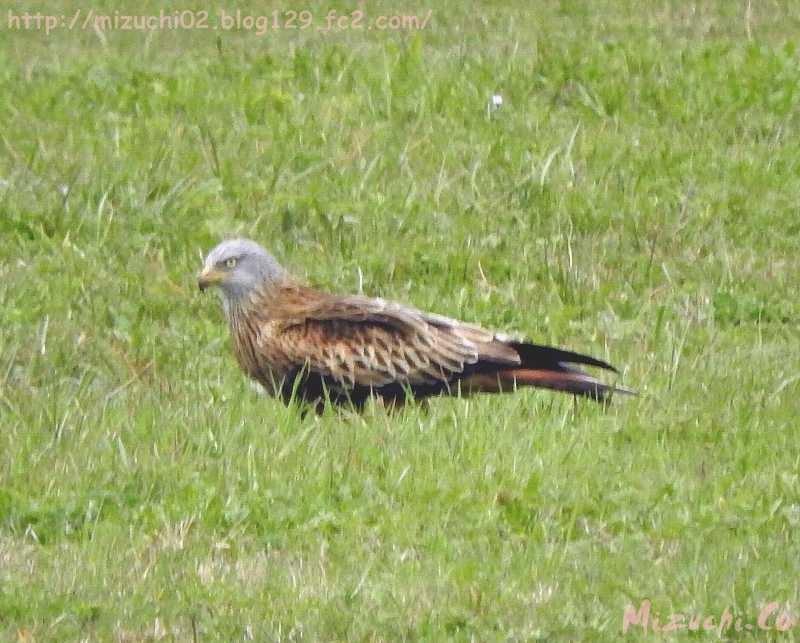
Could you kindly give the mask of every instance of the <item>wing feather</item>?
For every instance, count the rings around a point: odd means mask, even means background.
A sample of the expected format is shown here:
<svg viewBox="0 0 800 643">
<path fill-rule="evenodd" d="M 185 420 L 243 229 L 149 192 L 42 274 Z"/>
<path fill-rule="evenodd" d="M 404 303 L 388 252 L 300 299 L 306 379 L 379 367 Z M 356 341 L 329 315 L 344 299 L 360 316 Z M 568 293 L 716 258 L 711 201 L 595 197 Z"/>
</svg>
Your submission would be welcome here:
<svg viewBox="0 0 800 643">
<path fill-rule="evenodd" d="M 295 291 L 274 295 L 269 303 L 270 318 L 261 322 L 259 345 L 265 359 L 274 361 L 274 356 L 281 356 L 284 363 L 275 366 L 287 373 L 304 367 L 330 379 L 345 391 L 357 386 L 378 387 L 394 384 L 413 386 L 449 382 L 460 377 L 467 367 L 487 358 L 511 366 L 519 364 L 519 354 L 496 341 L 494 334 L 479 327 L 463 324 L 445 317 L 423 313 L 415 309 L 391 302 L 359 296 L 341 297 L 320 294 L 314 290 Z"/>
</svg>

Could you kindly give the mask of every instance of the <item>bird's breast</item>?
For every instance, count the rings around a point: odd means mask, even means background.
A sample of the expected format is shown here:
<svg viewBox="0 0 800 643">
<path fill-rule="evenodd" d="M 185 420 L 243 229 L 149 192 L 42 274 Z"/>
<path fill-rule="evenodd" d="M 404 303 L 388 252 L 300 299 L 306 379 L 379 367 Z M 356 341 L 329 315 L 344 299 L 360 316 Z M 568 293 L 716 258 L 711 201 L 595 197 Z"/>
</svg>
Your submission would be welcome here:
<svg viewBox="0 0 800 643">
<path fill-rule="evenodd" d="M 274 394 L 279 392 L 286 378 L 292 370 L 285 355 L 282 355 L 274 342 L 270 341 L 271 335 L 275 330 L 270 322 L 261 321 L 249 315 L 243 314 L 236 314 L 229 318 L 235 356 L 241 368 L 248 376 L 262 385 L 269 392 Z"/>
</svg>

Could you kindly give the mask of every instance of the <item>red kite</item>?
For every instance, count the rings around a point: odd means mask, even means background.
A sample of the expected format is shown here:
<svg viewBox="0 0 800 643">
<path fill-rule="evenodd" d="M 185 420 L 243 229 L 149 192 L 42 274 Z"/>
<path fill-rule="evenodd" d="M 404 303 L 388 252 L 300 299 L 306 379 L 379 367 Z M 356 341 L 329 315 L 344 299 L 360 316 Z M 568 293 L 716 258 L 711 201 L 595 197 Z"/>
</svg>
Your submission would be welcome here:
<svg viewBox="0 0 800 643">
<path fill-rule="evenodd" d="M 521 341 L 473 325 L 378 298 L 331 295 L 298 283 L 263 247 L 250 240 L 235 239 L 222 242 L 208 254 L 198 280 L 200 290 L 218 286 L 232 335 L 235 354 L 244 373 L 287 402 L 294 396 L 321 409 L 326 399 L 335 404 L 351 404 L 359 408 L 372 396 L 392 405 L 436 395 L 466 395 L 478 392 L 503 392 L 526 386 L 557 390 L 605 402 L 613 392 L 631 393 L 627 390 L 606 384 L 570 364 L 588 365 L 616 372 L 608 363 L 586 355 Z"/>
</svg>

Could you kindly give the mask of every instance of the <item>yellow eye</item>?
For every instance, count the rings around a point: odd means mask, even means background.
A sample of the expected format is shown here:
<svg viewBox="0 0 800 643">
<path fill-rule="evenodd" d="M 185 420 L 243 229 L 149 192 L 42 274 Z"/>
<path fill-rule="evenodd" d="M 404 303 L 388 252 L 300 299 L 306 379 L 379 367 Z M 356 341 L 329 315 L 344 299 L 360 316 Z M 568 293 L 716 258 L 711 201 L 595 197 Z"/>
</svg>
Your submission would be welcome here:
<svg viewBox="0 0 800 643">
<path fill-rule="evenodd" d="M 232 269 L 236 266 L 237 262 L 238 261 L 234 258 L 230 258 L 225 261 L 225 266 L 230 269 Z"/>
</svg>

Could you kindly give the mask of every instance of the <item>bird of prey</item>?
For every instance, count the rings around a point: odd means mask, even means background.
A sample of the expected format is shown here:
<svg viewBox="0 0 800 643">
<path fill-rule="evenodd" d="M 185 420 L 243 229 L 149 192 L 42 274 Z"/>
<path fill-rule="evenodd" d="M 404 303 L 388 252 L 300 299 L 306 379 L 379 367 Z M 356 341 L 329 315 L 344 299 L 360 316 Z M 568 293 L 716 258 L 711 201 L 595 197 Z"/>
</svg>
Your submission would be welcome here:
<svg viewBox="0 0 800 643">
<path fill-rule="evenodd" d="M 513 339 L 481 327 L 378 298 L 329 294 L 307 286 L 291 276 L 270 253 L 252 240 L 234 239 L 222 242 L 209 253 L 197 281 L 200 291 L 217 286 L 231 331 L 235 355 L 242 370 L 273 395 L 287 402 L 293 398 L 309 403 L 320 412 L 327 402 L 362 407 L 371 396 L 391 406 L 435 395 L 467 395 L 479 392 L 503 392 L 526 386 L 557 390 L 605 402 L 613 392 L 630 392 L 602 382 L 572 365 L 588 365 L 616 372 L 608 363 L 585 355 Z"/>
</svg>

